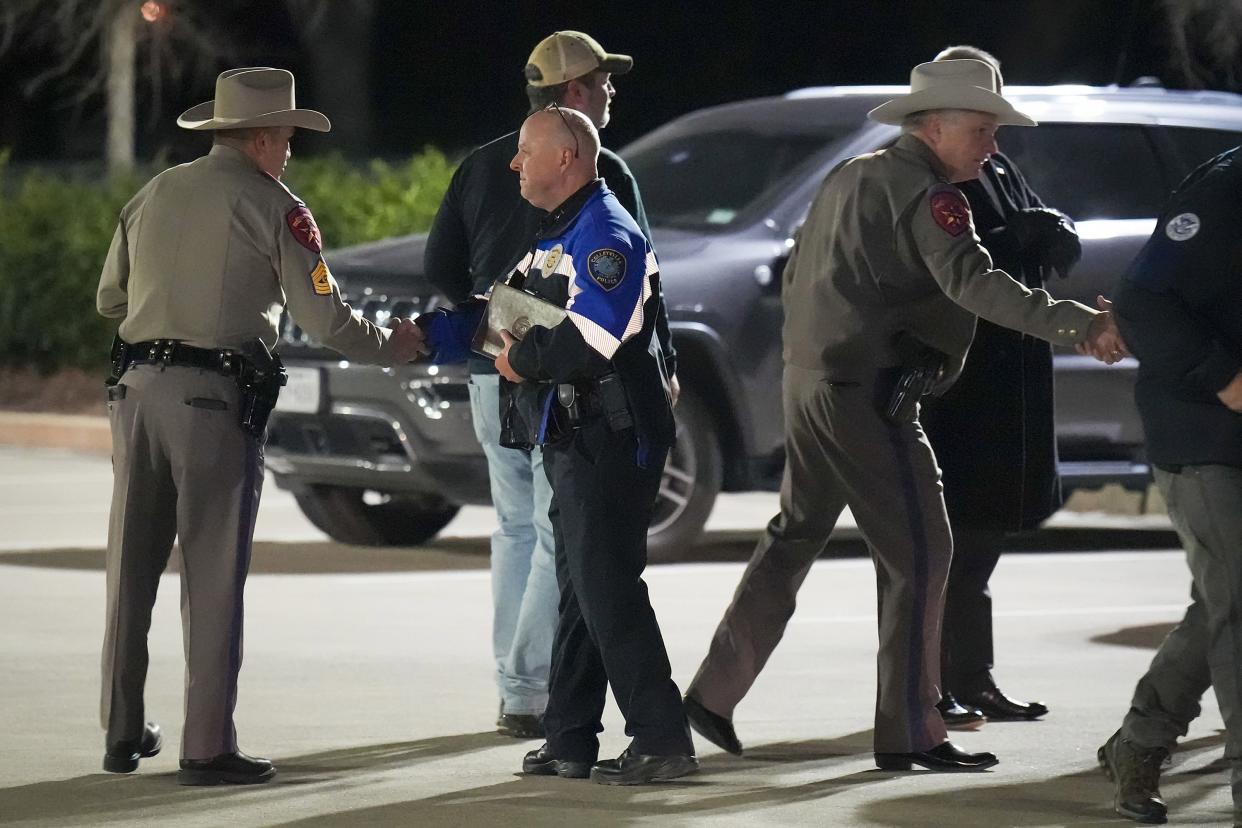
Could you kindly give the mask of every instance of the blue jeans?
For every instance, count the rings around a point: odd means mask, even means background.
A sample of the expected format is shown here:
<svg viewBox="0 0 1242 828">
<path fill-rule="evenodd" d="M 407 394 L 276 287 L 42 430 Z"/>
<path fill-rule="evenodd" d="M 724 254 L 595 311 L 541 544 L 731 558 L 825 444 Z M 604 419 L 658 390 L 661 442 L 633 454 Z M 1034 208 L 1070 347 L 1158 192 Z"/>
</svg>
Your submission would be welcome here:
<svg viewBox="0 0 1242 828">
<path fill-rule="evenodd" d="M 491 493 L 500 526 L 491 541 L 491 565 L 493 600 L 493 646 L 499 689 L 504 713 L 542 715 L 547 704 L 552 645 L 558 619 L 559 592 L 555 570 L 553 528 L 548 514 L 553 492 L 544 470 L 541 450 L 529 452 L 499 446 L 500 424 L 499 375 L 472 374 L 469 388 L 475 432 L 488 461 Z"/>
</svg>

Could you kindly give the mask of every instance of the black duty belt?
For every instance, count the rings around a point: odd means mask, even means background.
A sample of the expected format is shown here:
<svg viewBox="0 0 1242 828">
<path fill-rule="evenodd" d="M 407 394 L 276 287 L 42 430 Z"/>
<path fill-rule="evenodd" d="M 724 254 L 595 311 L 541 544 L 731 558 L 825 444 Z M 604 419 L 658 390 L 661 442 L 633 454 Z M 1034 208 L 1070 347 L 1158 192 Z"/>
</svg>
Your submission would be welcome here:
<svg viewBox="0 0 1242 828">
<path fill-rule="evenodd" d="M 247 344 L 242 351 L 225 348 L 209 349 L 191 346 L 177 340 L 165 339 L 126 344 L 118 336 L 114 340 L 111 356 L 113 374 L 107 383 L 114 386 L 131 366 L 144 364 L 193 367 L 208 370 L 233 378 L 240 390 L 239 423 L 250 434 L 262 440 L 267 421 L 276 403 L 280 389 L 287 381 L 287 374 L 279 357 L 270 353 L 259 339 Z"/>
<path fill-rule="evenodd" d="M 601 416 L 607 418 L 610 430 L 617 431 L 633 426 L 633 420 L 620 376 L 611 372 L 596 379 L 558 385 L 556 391 L 557 401 L 565 411 L 570 425 L 575 428 Z"/>
<path fill-rule="evenodd" d="M 194 367 L 210 370 L 229 376 L 237 377 L 243 373 L 248 363 L 247 357 L 240 352 L 228 349 L 208 349 L 191 346 L 177 340 L 155 340 L 135 343 L 124 343 L 125 352 L 119 366 L 122 373 L 133 365 L 148 364 Z"/>
</svg>

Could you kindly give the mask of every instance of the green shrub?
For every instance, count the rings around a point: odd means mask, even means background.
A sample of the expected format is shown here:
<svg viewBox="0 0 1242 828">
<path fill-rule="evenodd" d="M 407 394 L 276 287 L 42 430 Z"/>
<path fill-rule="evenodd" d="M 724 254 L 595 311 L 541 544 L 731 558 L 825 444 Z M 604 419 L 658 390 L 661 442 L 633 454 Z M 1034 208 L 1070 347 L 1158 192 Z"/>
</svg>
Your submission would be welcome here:
<svg viewBox="0 0 1242 828">
<path fill-rule="evenodd" d="M 396 164 L 374 159 L 362 169 L 336 154 L 303 159 L 293 158 L 283 179 L 293 191 L 306 202 L 316 219 L 327 247 L 342 247 L 387 237 L 425 231 L 430 227 L 454 169 L 444 154 L 430 146 L 409 159 Z"/>
<path fill-rule="evenodd" d="M 31 366 L 47 371 L 62 367 L 100 368 L 106 361 L 107 348 L 116 322 L 100 318 L 95 310 L 95 293 L 101 268 L 122 207 L 155 170 L 145 169 L 127 176 L 91 181 L 62 172 L 36 168 L 17 175 L 8 166 L 8 152 L 0 152 L 0 365 Z M 340 247 L 395 235 L 423 231 L 429 227 L 454 169 L 442 152 L 431 147 L 405 161 L 393 164 L 377 160 L 360 167 L 338 156 L 293 159 L 285 176 L 288 184 L 312 209 L 328 247 Z"/>
<path fill-rule="evenodd" d="M 34 169 L 11 183 L 6 156 L 0 159 L 0 360 L 7 364 L 33 366 L 45 371 L 64 366 L 96 367 L 106 362 L 107 346 L 116 323 L 98 316 L 94 299 L 100 269 L 112 237 L 120 209 L 146 178 L 142 174 L 113 179 L 103 183 L 82 183 L 65 174 Z"/>
</svg>

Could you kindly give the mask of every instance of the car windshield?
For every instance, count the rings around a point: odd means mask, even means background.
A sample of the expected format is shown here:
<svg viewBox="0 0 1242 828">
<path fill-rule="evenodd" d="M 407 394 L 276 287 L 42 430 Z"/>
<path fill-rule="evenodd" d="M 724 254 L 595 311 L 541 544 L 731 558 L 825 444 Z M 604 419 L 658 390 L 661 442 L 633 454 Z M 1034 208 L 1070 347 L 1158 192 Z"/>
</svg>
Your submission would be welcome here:
<svg viewBox="0 0 1242 828">
<path fill-rule="evenodd" d="M 853 130 L 843 125 L 835 131 L 824 130 L 811 134 L 754 132 L 736 128 L 688 133 L 679 131 L 662 140 L 642 140 L 623 155 L 641 188 L 644 206 L 650 225 L 699 230 L 720 230 L 745 220 L 750 210 L 807 159 Z"/>
</svg>

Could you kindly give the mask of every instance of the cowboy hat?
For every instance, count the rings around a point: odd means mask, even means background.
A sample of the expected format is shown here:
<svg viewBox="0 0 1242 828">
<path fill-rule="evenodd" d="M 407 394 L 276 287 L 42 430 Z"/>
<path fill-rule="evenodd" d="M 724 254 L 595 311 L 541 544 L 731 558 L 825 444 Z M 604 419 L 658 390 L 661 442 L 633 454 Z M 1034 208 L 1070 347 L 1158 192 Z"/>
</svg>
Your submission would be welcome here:
<svg viewBox="0 0 1242 828">
<path fill-rule="evenodd" d="M 178 126 L 193 130 L 217 130 L 259 127 L 290 126 L 325 132 L 331 131 L 330 120 L 320 112 L 296 108 L 293 75 L 287 70 L 263 67 L 252 67 L 228 70 L 218 76 L 215 88 L 215 99 L 192 107 L 184 112 L 177 120 Z"/>
<path fill-rule="evenodd" d="M 919 64 L 911 72 L 911 93 L 893 99 L 870 111 L 867 117 L 880 123 L 900 125 L 905 117 L 915 112 L 944 109 L 961 109 L 996 114 L 999 124 L 1035 126 L 1037 121 L 1014 108 L 1012 104 L 999 94 L 1001 87 L 999 78 L 994 68 L 982 61 L 971 59 L 937 61 Z"/>
</svg>

